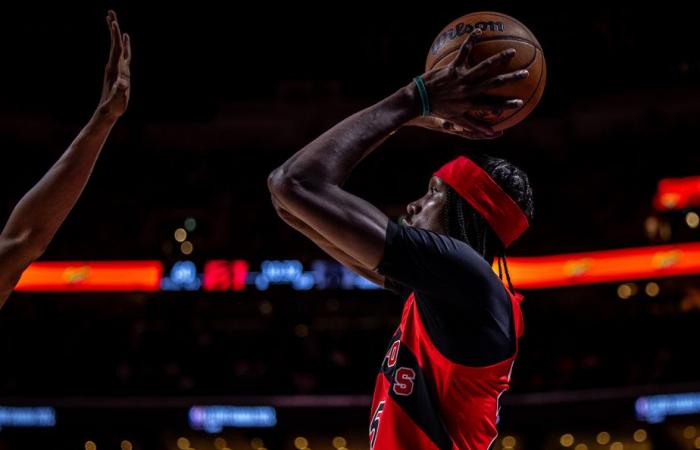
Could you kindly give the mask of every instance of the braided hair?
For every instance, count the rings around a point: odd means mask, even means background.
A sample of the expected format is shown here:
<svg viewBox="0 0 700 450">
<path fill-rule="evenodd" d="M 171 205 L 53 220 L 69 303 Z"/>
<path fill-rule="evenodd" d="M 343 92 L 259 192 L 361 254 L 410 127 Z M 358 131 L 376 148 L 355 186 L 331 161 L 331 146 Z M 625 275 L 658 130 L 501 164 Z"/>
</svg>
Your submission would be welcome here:
<svg viewBox="0 0 700 450">
<path fill-rule="evenodd" d="M 492 228 L 480 214 L 454 190 L 450 186 L 446 186 L 447 196 L 446 205 L 442 212 L 442 220 L 443 226 L 449 236 L 465 242 L 484 258 L 491 265 L 497 257 L 499 274 L 502 280 L 504 271 L 510 290 L 514 291 L 508 270 L 504 246 Z M 517 204 L 530 221 L 533 216 L 534 209 L 532 188 L 525 172 L 508 161 L 503 159 L 483 155 L 470 158 L 488 173 L 491 177 Z"/>
</svg>

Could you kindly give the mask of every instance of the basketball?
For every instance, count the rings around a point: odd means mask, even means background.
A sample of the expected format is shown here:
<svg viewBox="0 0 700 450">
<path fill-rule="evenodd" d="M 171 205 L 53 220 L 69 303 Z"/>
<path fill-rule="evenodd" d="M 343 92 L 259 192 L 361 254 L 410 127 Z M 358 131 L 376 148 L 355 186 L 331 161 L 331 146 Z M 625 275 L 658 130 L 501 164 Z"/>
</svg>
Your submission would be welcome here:
<svg viewBox="0 0 700 450">
<path fill-rule="evenodd" d="M 491 56 L 510 48 L 516 49 L 516 54 L 509 62 L 494 67 L 491 76 L 525 69 L 529 71 L 529 75 L 526 79 L 488 90 L 489 95 L 506 98 L 520 98 L 523 102 L 523 106 L 515 110 L 503 110 L 495 109 L 479 111 L 471 116 L 488 124 L 496 131 L 505 130 L 519 123 L 529 115 L 539 102 L 544 90 L 546 79 L 546 64 L 541 46 L 530 30 L 519 21 L 507 15 L 494 12 L 478 12 L 462 16 L 449 24 L 440 32 L 432 44 L 426 60 L 426 71 L 446 66 L 455 58 L 463 42 L 470 32 L 478 28 L 482 30 L 482 35 L 473 46 L 467 64 L 472 67 Z"/>
</svg>

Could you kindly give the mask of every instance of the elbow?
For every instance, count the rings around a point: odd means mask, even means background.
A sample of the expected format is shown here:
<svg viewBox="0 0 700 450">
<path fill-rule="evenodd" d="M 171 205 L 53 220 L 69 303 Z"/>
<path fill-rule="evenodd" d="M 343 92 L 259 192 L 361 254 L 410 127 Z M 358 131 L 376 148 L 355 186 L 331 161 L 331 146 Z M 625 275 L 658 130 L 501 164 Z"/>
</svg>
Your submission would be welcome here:
<svg viewBox="0 0 700 450">
<path fill-rule="evenodd" d="M 288 200 L 290 193 L 294 188 L 294 184 L 291 180 L 284 172 L 282 168 L 277 168 L 268 176 L 267 183 L 269 191 L 271 195 L 271 201 L 276 213 L 282 220 L 286 222 L 291 218 L 291 214 L 282 206 L 281 200 Z"/>
<path fill-rule="evenodd" d="M 305 189 L 301 182 L 294 176 L 280 167 L 276 169 L 269 175 L 267 180 L 268 188 L 272 196 L 281 199 L 289 199 L 299 197 L 301 193 Z"/>
<path fill-rule="evenodd" d="M 278 196 L 279 192 L 283 189 L 283 180 L 284 176 L 283 169 L 279 167 L 272 171 L 269 175 L 267 179 L 267 185 L 270 192 L 273 196 Z"/>
</svg>

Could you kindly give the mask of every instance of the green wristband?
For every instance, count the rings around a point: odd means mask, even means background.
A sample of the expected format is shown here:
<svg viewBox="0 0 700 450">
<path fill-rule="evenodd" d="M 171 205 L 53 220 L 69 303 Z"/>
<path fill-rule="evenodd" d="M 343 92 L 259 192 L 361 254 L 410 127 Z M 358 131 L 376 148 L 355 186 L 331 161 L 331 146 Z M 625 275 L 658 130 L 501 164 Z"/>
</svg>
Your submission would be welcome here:
<svg viewBox="0 0 700 450">
<path fill-rule="evenodd" d="M 424 117 L 430 115 L 430 105 L 428 93 L 424 83 L 421 77 L 418 76 L 413 79 L 416 85 L 420 96 L 421 102 L 421 106 L 422 110 L 421 115 Z"/>
</svg>

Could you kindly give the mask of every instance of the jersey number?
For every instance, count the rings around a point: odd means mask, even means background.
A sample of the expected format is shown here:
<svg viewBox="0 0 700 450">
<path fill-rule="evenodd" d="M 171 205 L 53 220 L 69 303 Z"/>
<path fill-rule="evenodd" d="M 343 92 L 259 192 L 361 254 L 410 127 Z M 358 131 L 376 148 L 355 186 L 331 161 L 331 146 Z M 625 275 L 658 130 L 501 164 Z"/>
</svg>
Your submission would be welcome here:
<svg viewBox="0 0 700 450">
<path fill-rule="evenodd" d="M 373 450 L 376 441 L 380 423 L 381 417 L 382 416 L 385 404 L 385 401 L 380 401 L 373 415 L 370 425 L 369 434 L 370 446 L 370 450 Z"/>
</svg>

